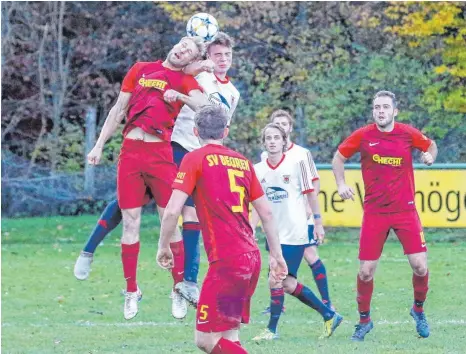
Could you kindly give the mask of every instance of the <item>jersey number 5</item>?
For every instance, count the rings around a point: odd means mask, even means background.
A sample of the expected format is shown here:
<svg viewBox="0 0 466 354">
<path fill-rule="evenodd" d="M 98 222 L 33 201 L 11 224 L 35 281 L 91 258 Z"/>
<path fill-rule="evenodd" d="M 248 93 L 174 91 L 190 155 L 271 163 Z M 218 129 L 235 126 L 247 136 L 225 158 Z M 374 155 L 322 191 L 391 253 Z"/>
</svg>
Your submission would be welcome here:
<svg viewBox="0 0 466 354">
<path fill-rule="evenodd" d="M 240 203 L 239 205 L 232 206 L 232 211 L 236 213 L 241 212 L 244 210 L 243 203 L 245 195 L 245 190 L 243 186 L 241 186 L 237 185 L 236 181 L 236 177 L 243 178 L 244 176 L 244 172 L 242 171 L 232 169 L 228 169 L 228 175 L 229 179 L 230 189 L 232 193 L 239 193 L 239 197 Z"/>
</svg>

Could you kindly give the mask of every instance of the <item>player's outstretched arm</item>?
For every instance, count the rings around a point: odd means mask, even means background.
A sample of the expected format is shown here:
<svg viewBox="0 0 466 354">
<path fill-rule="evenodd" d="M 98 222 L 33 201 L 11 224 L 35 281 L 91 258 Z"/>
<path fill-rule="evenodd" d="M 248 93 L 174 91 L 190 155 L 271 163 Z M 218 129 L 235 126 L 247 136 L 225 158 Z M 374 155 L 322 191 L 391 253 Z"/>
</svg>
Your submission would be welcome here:
<svg viewBox="0 0 466 354">
<path fill-rule="evenodd" d="M 178 100 L 189 106 L 192 110 L 197 111 L 202 107 L 210 104 L 209 100 L 205 94 L 199 90 L 193 90 L 189 92 L 189 96 L 183 94 L 175 90 L 167 90 L 164 94 L 164 100 L 167 102 L 174 102 Z"/>
<path fill-rule="evenodd" d="M 435 161 L 437 157 L 438 153 L 438 148 L 435 142 L 435 141 L 432 140 L 432 142 L 427 151 L 422 153 L 421 156 L 421 161 L 425 164 L 429 166 L 432 165 Z"/>
<path fill-rule="evenodd" d="M 174 189 L 167 205 L 163 213 L 160 232 L 160 235 L 156 259 L 159 266 L 165 269 L 173 268 L 174 264 L 173 255 L 170 249 L 170 240 L 176 229 L 179 216 L 181 215 L 182 209 L 189 195 L 180 190 Z"/>
<path fill-rule="evenodd" d="M 264 195 L 252 202 L 254 208 L 257 212 L 262 222 L 269 248 L 269 257 L 270 255 L 269 263 L 271 275 L 275 280 L 280 281 L 284 279 L 288 273 L 287 266 L 282 254 L 278 233 L 274 223 L 272 211 L 268 201 Z"/>
<path fill-rule="evenodd" d="M 347 199 L 352 199 L 354 202 L 354 196 L 355 194 L 352 188 L 346 185 L 345 179 L 344 168 L 344 164 L 348 158 L 345 157 L 337 150 L 332 161 L 332 168 L 335 178 L 338 190 L 338 193 L 342 199 L 346 200 Z"/>
<path fill-rule="evenodd" d="M 260 219 L 259 215 L 253 206 L 252 210 L 250 223 L 251 227 L 252 228 L 254 233 L 259 223 Z"/>
<path fill-rule="evenodd" d="M 183 68 L 184 73 L 189 75 L 196 76 L 202 72 L 210 72 L 210 73 L 214 71 L 214 65 L 215 65 L 213 61 L 209 59 L 204 60 L 196 61 L 190 64 Z"/>
<path fill-rule="evenodd" d="M 119 125 L 123 120 L 126 115 L 129 101 L 131 97 L 131 93 L 127 92 L 120 91 L 117 101 L 110 111 L 105 121 L 102 129 L 98 139 L 95 145 L 91 151 L 87 156 L 89 164 L 96 165 L 100 163 L 101 158 L 104 146 L 108 139 L 113 136 Z"/>
</svg>

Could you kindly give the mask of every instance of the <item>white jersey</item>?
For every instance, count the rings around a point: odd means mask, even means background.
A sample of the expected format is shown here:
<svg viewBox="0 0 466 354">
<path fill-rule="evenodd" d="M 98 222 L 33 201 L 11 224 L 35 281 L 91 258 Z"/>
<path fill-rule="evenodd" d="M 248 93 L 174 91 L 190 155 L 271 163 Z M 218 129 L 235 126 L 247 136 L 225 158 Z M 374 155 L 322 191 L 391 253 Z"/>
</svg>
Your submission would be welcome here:
<svg viewBox="0 0 466 354">
<path fill-rule="evenodd" d="M 288 245 L 303 245 L 309 243 L 307 217 L 305 205 L 306 201 L 306 194 L 313 191 L 311 172 L 306 162 L 300 158 L 295 158 L 291 155 L 286 154 L 278 165 L 273 167 L 269 164 L 267 160 L 262 161 L 254 166 L 257 177 L 261 184 L 265 194 L 271 204 L 274 220 L 278 228 L 280 243 Z"/>
<path fill-rule="evenodd" d="M 213 73 L 203 72 L 196 76 L 196 80 L 203 89 L 209 100 L 212 104 L 221 105 L 229 115 L 230 121 L 227 123 L 230 124 L 231 119 L 236 108 L 240 97 L 240 93 L 230 81 L 228 77 L 223 81 L 219 80 Z M 184 105 L 176 119 L 174 128 L 171 140 L 179 144 L 189 151 L 202 147 L 201 146 L 198 139 L 193 133 L 195 112 L 187 105 Z"/>
<path fill-rule="evenodd" d="M 310 169 L 312 181 L 320 179 L 319 175 L 312 156 L 311 152 L 307 149 L 299 145 L 292 143 L 291 147 L 284 153 L 296 159 L 302 159 L 309 164 L 308 168 Z M 261 154 L 261 161 L 265 161 L 268 155 L 267 151 L 263 151 Z M 312 215 L 308 220 L 308 225 L 314 225 L 314 221 Z M 307 199 L 306 202 L 307 204 Z"/>
</svg>

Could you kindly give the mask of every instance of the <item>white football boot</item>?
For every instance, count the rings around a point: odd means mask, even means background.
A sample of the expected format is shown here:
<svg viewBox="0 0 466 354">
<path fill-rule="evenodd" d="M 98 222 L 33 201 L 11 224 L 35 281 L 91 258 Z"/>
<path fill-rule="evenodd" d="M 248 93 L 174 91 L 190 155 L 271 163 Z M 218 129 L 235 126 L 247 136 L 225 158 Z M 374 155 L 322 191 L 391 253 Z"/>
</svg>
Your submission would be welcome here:
<svg viewBox="0 0 466 354">
<path fill-rule="evenodd" d="M 75 277 L 79 280 L 85 280 L 88 278 L 91 271 L 91 265 L 93 261 L 93 255 L 94 254 L 82 251 L 81 252 L 76 262 L 74 268 L 74 273 Z"/>
</svg>

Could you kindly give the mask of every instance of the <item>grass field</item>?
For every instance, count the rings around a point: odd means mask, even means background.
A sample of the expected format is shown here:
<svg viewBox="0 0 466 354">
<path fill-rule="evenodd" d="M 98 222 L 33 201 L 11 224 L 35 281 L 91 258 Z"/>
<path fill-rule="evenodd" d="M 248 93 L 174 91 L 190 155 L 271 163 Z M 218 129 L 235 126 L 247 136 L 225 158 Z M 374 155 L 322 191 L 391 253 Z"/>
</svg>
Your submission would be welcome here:
<svg viewBox="0 0 466 354">
<path fill-rule="evenodd" d="M 95 216 L 18 219 L 2 219 L 2 353 L 198 353 L 193 343 L 194 312 L 191 308 L 185 321 L 178 321 L 171 318 L 169 293 L 171 282 L 170 275 L 156 266 L 155 258 L 158 227 L 154 227 L 157 218 L 146 214 L 143 219 L 142 244 L 138 277 L 144 296 L 138 316 L 133 321 L 125 321 L 122 314 L 123 298 L 120 293 L 124 283 L 120 258 L 119 236 L 122 229 L 116 229 L 103 246 L 98 248 L 91 275 L 87 281 L 79 282 L 73 276 L 74 262 L 96 220 Z M 320 316 L 293 298 L 287 296 L 285 303 L 287 311 L 282 317 L 279 325 L 280 339 L 273 342 L 257 344 L 251 341 L 252 337 L 266 325 L 268 317 L 260 314 L 269 299 L 265 268 L 253 300 L 252 323 L 241 330 L 242 343 L 250 353 L 455 353 L 466 353 L 466 230 L 425 230 L 429 248 L 430 288 L 426 308 L 431 327 L 431 338 L 418 340 L 413 322 L 408 313 L 412 302 L 411 272 L 400 245 L 392 240 L 387 243 L 376 275 L 372 311 L 375 327 L 364 343 L 356 344 L 348 340 L 358 319 L 355 301 L 355 279 L 358 267 L 357 254 L 357 230 L 327 230 L 328 243 L 319 250 L 327 268 L 332 299 L 339 312 L 346 317 L 332 338 L 319 340 L 322 324 Z M 311 272 L 304 263 L 300 270 L 300 281 L 315 288 Z M 202 252 L 201 276 L 206 272 L 206 257 Z"/>
</svg>

